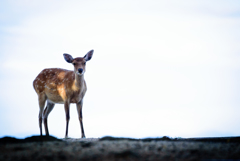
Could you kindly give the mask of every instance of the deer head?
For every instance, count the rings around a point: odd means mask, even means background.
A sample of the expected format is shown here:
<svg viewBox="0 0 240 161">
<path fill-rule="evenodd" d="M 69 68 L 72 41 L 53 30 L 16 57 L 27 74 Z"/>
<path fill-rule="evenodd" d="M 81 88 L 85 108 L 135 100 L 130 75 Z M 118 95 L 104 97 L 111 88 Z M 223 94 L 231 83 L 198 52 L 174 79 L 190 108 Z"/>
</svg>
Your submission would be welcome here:
<svg viewBox="0 0 240 161">
<path fill-rule="evenodd" d="M 65 62 L 72 63 L 74 67 L 74 73 L 80 76 L 84 74 L 85 72 L 85 68 L 86 62 L 90 60 L 92 57 L 94 50 L 89 51 L 84 57 L 78 57 L 74 59 L 73 58 L 71 55 L 65 53 L 64 55 L 63 53 L 64 59 L 67 61 Z"/>
</svg>

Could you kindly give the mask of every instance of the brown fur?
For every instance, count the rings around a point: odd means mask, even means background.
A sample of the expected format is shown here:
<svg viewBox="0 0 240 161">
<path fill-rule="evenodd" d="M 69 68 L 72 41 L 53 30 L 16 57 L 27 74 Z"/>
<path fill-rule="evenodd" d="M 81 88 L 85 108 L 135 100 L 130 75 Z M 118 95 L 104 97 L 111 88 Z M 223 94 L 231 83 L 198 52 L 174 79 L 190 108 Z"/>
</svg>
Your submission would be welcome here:
<svg viewBox="0 0 240 161">
<path fill-rule="evenodd" d="M 75 75 L 73 71 L 66 70 L 64 69 L 55 68 L 51 68 L 49 69 L 45 69 L 41 72 L 39 74 L 36 78 L 33 83 L 34 88 L 38 95 L 45 95 L 51 102 L 56 103 L 63 103 L 67 101 L 70 101 L 70 103 L 76 103 L 80 102 L 83 97 L 84 96 L 87 89 L 85 81 L 83 78 L 78 78 L 78 83 L 75 79 Z M 81 77 L 77 75 L 76 77 Z M 69 99 L 70 97 L 70 100 L 66 100 Z"/>
</svg>

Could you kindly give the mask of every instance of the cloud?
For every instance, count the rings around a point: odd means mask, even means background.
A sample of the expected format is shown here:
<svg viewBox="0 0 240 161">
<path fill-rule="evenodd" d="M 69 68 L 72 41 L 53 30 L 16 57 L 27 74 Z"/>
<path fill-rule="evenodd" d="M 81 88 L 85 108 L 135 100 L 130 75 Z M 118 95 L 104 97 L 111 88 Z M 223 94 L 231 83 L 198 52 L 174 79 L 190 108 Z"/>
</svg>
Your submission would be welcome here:
<svg viewBox="0 0 240 161">
<path fill-rule="evenodd" d="M 19 1 L 15 3 L 8 1 L 7 5 L 11 14 L 5 17 L 1 16 L 5 23 L 1 28 L 2 39 L 1 52 L 1 81 L 2 87 L 1 102 L 9 108 L 1 108 L 2 113 L 10 115 L 12 111 L 16 111 L 13 115 L 17 120 L 5 119 L 9 124 L 9 130 L 2 135 L 9 133 L 15 134 L 32 133 L 38 133 L 38 125 L 37 121 L 38 111 L 37 97 L 32 88 L 32 81 L 43 68 L 56 67 L 72 69 L 72 66 L 64 61 L 62 54 L 69 53 L 74 57 L 83 56 L 91 49 L 95 50 L 92 60 L 87 63 L 86 79 L 88 86 L 88 90 L 84 104 L 84 124 L 90 136 L 119 135 L 138 137 L 163 135 L 178 136 L 196 136 L 203 135 L 209 131 L 236 134 L 238 118 L 236 114 L 238 103 L 237 99 L 239 78 L 237 74 L 239 69 L 239 35 L 239 17 L 236 16 L 238 5 L 220 2 L 199 1 L 185 1 L 185 3 L 176 1 L 121 1 L 117 2 L 109 1 L 67 1 Z M 57 105 L 49 117 L 50 132 L 60 137 L 64 135 L 65 118 L 62 105 Z M 70 125 L 73 137 L 80 135 L 80 130 L 76 112 L 72 109 Z M 24 125 L 29 124 L 23 128 L 16 127 L 16 120 Z M 28 120 L 35 120 L 30 125 Z M 144 130 L 143 126 L 148 127 L 148 131 Z M 27 118 L 26 113 L 30 114 Z"/>
</svg>

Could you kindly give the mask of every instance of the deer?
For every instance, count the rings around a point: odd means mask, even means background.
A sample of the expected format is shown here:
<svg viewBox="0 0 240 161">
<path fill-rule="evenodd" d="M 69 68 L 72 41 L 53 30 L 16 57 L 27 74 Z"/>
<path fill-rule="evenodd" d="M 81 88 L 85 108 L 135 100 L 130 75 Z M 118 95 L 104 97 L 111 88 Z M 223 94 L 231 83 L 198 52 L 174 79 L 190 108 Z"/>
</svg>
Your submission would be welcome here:
<svg viewBox="0 0 240 161">
<path fill-rule="evenodd" d="M 81 133 L 81 137 L 85 139 L 85 132 L 84 134 L 82 111 L 83 103 L 83 99 L 87 90 L 86 82 L 85 81 L 84 76 L 86 64 L 87 61 L 91 60 L 94 50 L 90 50 L 84 57 L 80 57 L 74 58 L 70 55 L 66 53 L 63 54 L 65 61 L 72 64 L 74 68 L 74 71 L 58 68 L 47 68 L 42 70 L 38 75 L 33 82 L 33 86 L 38 96 L 39 109 L 39 113 L 38 117 L 39 121 L 40 134 L 42 137 L 42 121 L 44 121 L 44 125 L 46 136 L 50 136 L 49 135 L 47 120 L 49 114 L 52 110 L 56 104 L 64 104 L 65 113 L 66 117 L 66 129 L 65 138 L 68 138 L 68 127 L 70 118 L 69 109 L 71 103 L 75 103 L 77 107 L 78 116 L 80 124 Z M 46 101 L 47 103 L 46 108 L 45 105 Z"/>
</svg>

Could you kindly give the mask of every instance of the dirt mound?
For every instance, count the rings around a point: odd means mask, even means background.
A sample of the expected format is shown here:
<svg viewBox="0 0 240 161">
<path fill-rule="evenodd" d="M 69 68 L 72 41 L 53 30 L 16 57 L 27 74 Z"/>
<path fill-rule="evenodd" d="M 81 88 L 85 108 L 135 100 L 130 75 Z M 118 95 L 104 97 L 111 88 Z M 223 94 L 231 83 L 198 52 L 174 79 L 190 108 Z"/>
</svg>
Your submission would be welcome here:
<svg viewBox="0 0 240 161">
<path fill-rule="evenodd" d="M 22 143 L 35 142 L 53 141 L 62 141 L 62 140 L 55 138 L 57 137 L 49 136 L 30 136 L 32 137 L 28 137 L 24 139 L 19 139 L 12 137 L 6 137 L 0 138 L 0 144 L 18 143 Z"/>
<path fill-rule="evenodd" d="M 198 138 L 184 139 L 180 138 L 176 139 L 167 137 L 157 138 L 147 138 L 143 139 L 125 138 L 105 137 L 98 139 L 99 138 L 76 139 L 71 138 L 65 139 L 60 139 L 53 137 L 46 137 L 34 136 L 24 139 L 19 139 L 8 137 L 0 138 L 0 160 L 27 160 L 25 161 L 40 160 L 70 160 L 74 161 L 85 160 L 93 160 L 98 161 L 102 160 L 106 161 L 115 160 L 133 161 L 158 160 L 188 160 L 186 161 L 194 160 L 233 159 L 240 159 L 240 137 L 212 138 Z"/>
</svg>

